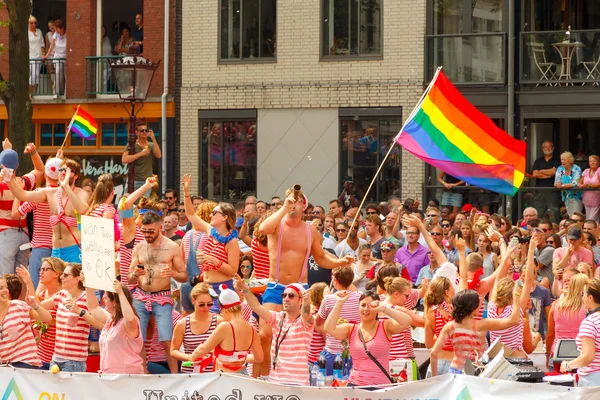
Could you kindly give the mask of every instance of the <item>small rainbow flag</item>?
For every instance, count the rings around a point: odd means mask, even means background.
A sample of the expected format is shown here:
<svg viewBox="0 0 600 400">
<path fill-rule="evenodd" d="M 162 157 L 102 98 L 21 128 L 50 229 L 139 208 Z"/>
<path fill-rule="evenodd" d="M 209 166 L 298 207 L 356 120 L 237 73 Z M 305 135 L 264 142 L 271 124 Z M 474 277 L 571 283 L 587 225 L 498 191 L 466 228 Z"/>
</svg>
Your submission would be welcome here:
<svg viewBox="0 0 600 400">
<path fill-rule="evenodd" d="M 447 174 L 473 185 L 499 193 L 513 196 L 517 192 L 523 181 L 525 172 L 526 148 L 525 142 L 515 139 L 499 128 L 486 116 L 469 103 L 439 69 L 422 101 L 417 106 L 396 138 L 397 143 L 419 158 Z"/>
<path fill-rule="evenodd" d="M 98 125 L 94 117 L 79 107 L 78 107 L 68 127 L 68 131 L 71 130 L 83 139 L 88 140 L 94 139 L 98 129 Z"/>
</svg>

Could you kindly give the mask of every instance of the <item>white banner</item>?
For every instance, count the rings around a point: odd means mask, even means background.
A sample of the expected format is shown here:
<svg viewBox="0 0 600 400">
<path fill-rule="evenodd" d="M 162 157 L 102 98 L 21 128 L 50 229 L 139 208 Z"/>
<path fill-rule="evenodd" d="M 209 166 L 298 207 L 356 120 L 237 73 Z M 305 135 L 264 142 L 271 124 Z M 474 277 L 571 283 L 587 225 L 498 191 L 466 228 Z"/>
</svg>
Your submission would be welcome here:
<svg viewBox="0 0 600 400">
<path fill-rule="evenodd" d="M 60 373 L 55 375 L 46 371 L 23 370 L 1 367 L 0 372 L 0 400 L 93 400 L 97 399 L 158 400 L 416 400 L 481 400 L 485 399 L 502 400 L 513 400 L 517 398 L 525 398 L 533 400 L 586 399 L 598 398 L 600 388 L 571 388 L 541 384 L 528 384 L 466 376 L 445 375 L 432 379 L 403 384 L 399 386 L 373 391 L 351 388 L 322 388 L 282 386 L 241 376 L 212 373 L 193 375 L 103 375 L 79 373 Z"/>
<path fill-rule="evenodd" d="M 113 282 L 116 276 L 115 265 L 115 252 L 114 219 L 101 218 L 86 216 L 81 216 L 81 239 L 82 261 L 82 268 L 85 275 L 85 286 L 96 289 L 113 292 Z"/>
</svg>

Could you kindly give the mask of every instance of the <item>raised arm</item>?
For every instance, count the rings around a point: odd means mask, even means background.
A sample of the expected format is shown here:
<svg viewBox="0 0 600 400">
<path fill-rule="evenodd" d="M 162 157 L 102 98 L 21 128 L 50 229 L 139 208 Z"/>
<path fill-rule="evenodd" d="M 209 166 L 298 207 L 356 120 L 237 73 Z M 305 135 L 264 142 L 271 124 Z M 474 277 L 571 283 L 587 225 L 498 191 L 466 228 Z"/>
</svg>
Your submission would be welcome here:
<svg viewBox="0 0 600 400">
<path fill-rule="evenodd" d="M 155 134 L 153 130 L 149 130 L 149 136 L 153 144 L 153 148 L 152 153 L 154 157 L 158 159 L 162 158 L 162 155 L 161 150 L 159 144 L 156 139 Z"/>
<path fill-rule="evenodd" d="M 507 318 L 496 319 L 490 318 L 484 319 L 478 322 L 478 330 L 482 331 L 487 331 L 491 330 L 498 331 L 507 329 L 518 324 L 520 320 L 520 314 L 521 310 L 520 306 L 521 288 L 516 283 L 513 292 L 513 306 L 511 315 Z"/>
<path fill-rule="evenodd" d="M 336 304 L 328 316 L 325 322 L 323 327 L 324 331 L 336 339 L 340 340 L 344 340 L 348 338 L 351 331 L 353 325 L 348 323 L 337 325 L 340 313 L 344 303 L 348 299 L 349 295 L 346 291 L 338 291 L 337 294 Z"/>
<path fill-rule="evenodd" d="M 24 154 L 30 154 L 34 168 L 31 173 L 35 175 L 37 182 L 44 176 L 45 167 L 43 162 L 39 154 L 36 149 L 35 143 L 28 143 L 25 148 Z"/>
<path fill-rule="evenodd" d="M 60 180 L 60 185 L 64 193 L 68 195 L 74 207 L 79 214 L 82 215 L 86 214 L 87 210 L 89 209 L 89 205 L 87 203 L 89 195 L 85 192 L 79 194 L 71 187 L 70 182 L 72 172 L 69 167 L 66 167 L 66 171 L 65 176 L 61 182 Z"/>
<path fill-rule="evenodd" d="M 460 238 L 456 234 L 455 241 L 455 245 L 457 246 L 459 259 L 459 290 L 468 290 L 468 265 L 466 261 L 466 257 L 465 253 L 466 249 L 466 243 L 464 239 Z"/>
<path fill-rule="evenodd" d="M 156 183 L 156 177 L 152 176 L 147 178 L 143 186 L 142 186 L 129 195 L 124 202 L 121 209 L 126 210 L 131 209 L 138 199 L 142 197 L 145 192 L 153 188 Z"/>
<path fill-rule="evenodd" d="M 418 228 L 421 234 L 425 240 L 429 249 L 440 266 L 448 261 L 441 248 L 437 245 L 432 237 L 427 230 L 425 225 L 417 216 L 413 215 L 408 215 L 402 218 L 404 223 L 408 226 L 412 226 Z"/>
<path fill-rule="evenodd" d="M 264 235 L 267 235 L 275 233 L 281 222 L 284 216 L 292 210 L 295 206 L 297 201 L 292 193 L 285 200 L 283 206 L 278 210 L 265 219 L 260 225 L 259 232 Z"/>
<path fill-rule="evenodd" d="M 9 188 L 15 197 L 20 201 L 28 201 L 32 203 L 41 203 L 47 201 L 47 189 L 40 190 L 36 191 L 26 191 L 23 189 L 21 180 L 17 181 L 14 176 L 9 182 L 7 182 Z M 4 168 L 0 172 L 0 179 L 4 180 Z"/>
<path fill-rule="evenodd" d="M 262 319 L 268 324 L 271 322 L 271 314 L 269 310 L 261 304 L 251 291 L 245 281 L 243 280 L 236 274 L 233 278 L 235 288 L 243 293 L 247 303 L 254 312 Z"/>
<path fill-rule="evenodd" d="M 94 289 L 87 286 L 85 290 L 86 292 L 86 301 L 89 313 L 104 327 L 108 318 L 108 313 L 103 309 L 99 305 Z"/>
<path fill-rule="evenodd" d="M 412 322 L 411 317 L 404 312 L 393 308 L 388 306 L 382 302 L 375 301 L 377 304 L 372 306 L 372 312 L 382 313 L 388 316 L 389 318 L 385 320 L 384 325 L 386 332 L 390 336 L 401 332 L 410 327 Z"/>
<path fill-rule="evenodd" d="M 210 224 L 201 219 L 197 214 L 196 216 L 196 211 L 194 208 L 189 191 L 189 188 L 191 184 L 191 175 L 185 174 L 182 178 L 182 185 L 184 192 L 184 202 L 186 215 L 189 221 L 195 226 L 205 233 L 209 233 L 211 228 Z"/>
<path fill-rule="evenodd" d="M 350 265 L 354 262 L 354 258 L 348 255 L 343 258 L 339 259 L 327 251 L 324 250 L 321 243 L 321 237 L 318 232 L 314 226 L 309 226 L 312 232 L 312 236 L 311 253 L 316 263 L 321 267 L 327 269 L 332 269 L 336 268 Z"/>
<path fill-rule="evenodd" d="M 481 280 L 479 287 L 477 290 L 478 293 L 483 296 L 487 295 L 493 288 L 497 280 L 501 279 L 507 275 L 509 270 L 512 266 L 511 262 L 511 258 L 513 254 L 517 251 L 519 251 L 519 247 L 509 247 L 506 251 L 504 256 L 501 262 L 499 267 L 489 276 Z"/>
<path fill-rule="evenodd" d="M 535 285 L 535 272 L 534 251 L 542 240 L 543 240 L 540 233 L 534 233 L 529 245 L 527 260 L 525 280 L 523 287 L 523 293 L 521 296 L 520 306 L 522 310 L 526 310 L 528 299 L 532 290 L 534 289 Z"/>
</svg>

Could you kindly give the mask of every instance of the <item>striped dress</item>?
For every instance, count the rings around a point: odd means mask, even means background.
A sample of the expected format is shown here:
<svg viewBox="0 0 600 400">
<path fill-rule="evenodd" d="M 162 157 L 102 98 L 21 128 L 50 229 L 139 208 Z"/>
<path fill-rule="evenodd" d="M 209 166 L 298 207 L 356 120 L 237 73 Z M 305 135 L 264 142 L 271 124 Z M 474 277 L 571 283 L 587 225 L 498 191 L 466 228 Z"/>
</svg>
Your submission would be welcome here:
<svg viewBox="0 0 600 400">
<path fill-rule="evenodd" d="M 519 324 L 501 331 L 490 331 L 490 340 L 492 343 L 499 338 L 501 343 L 509 348 L 509 349 L 514 351 L 519 350 L 523 350 L 523 328 L 524 328 L 522 319 L 524 311 L 520 310 Z M 501 314 L 498 313 L 498 309 L 496 305 L 492 300 L 488 304 L 488 318 L 494 319 L 509 318 L 513 309 L 513 304 L 509 305 L 504 308 Z"/>
<path fill-rule="evenodd" d="M 31 320 L 29 314 L 30 307 L 24 302 L 20 300 L 11 300 L 7 312 L 2 322 L 2 335 L 0 341 L 0 362 L 5 363 L 9 363 L 22 362 L 34 366 L 41 366 L 42 364 L 36 352 L 36 344 L 34 335 L 31 326 Z"/>
<path fill-rule="evenodd" d="M 56 335 L 55 348 L 53 360 L 59 362 L 70 361 L 86 361 L 88 354 L 88 341 L 90 326 L 84 319 L 72 313 L 64 304 L 70 294 L 65 290 L 61 290 L 52 297 L 54 306 L 56 310 Z M 75 301 L 78 307 L 87 311 L 86 292 L 83 290 L 81 294 Z M 75 326 L 71 326 L 68 321 L 71 317 L 76 320 Z"/>
<path fill-rule="evenodd" d="M 362 342 L 359 335 L 360 325 L 354 325 L 349 336 L 349 348 L 353 363 L 353 368 L 347 382 L 359 386 L 390 384 L 389 380 L 383 372 L 366 353 Z M 367 348 L 373 357 L 387 370 L 389 370 L 390 352 L 391 341 L 386 334 L 383 320 L 379 320 L 375 334 L 369 341 L 365 340 Z"/>
<path fill-rule="evenodd" d="M 44 334 L 40 334 L 38 343 L 37 354 L 41 361 L 48 364 L 51 362 L 55 347 L 56 333 L 56 328 L 55 324 L 48 324 L 48 327 Z M 40 293 L 38 297 L 40 302 L 46 301 L 46 295 L 47 291 L 43 291 L 45 292 Z M 53 310 L 48 310 L 51 315 L 53 320 L 57 319 L 56 318 L 56 309 L 51 309 Z"/>
<path fill-rule="evenodd" d="M 210 335 L 215 329 L 217 325 L 217 315 L 212 313 L 211 322 L 208 329 L 204 332 L 200 334 L 196 334 L 191 331 L 190 321 L 191 315 L 188 315 L 185 319 L 185 331 L 183 340 L 184 354 L 192 354 L 195 349 L 200 345 L 206 341 Z M 193 372 L 194 367 L 187 367 L 181 366 L 181 372 L 189 374 Z M 213 372 L 213 363 L 210 363 L 204 372 Z"/>
<path fill-rule="evenodd" d="M 260 250 L 258 239 L 254 238 L 251 243 L 251 248 L 252 260 L 256 279 L 265 279 L 269 278 L 270 270 L 270 260 L 268 250 Z"/>
<path fill-rule="evenodd" d="M 325 338 L 322 333 L 318 332 L 315 327 L 313 330 L 313 332 L 310 344 L 308 356 L 308 363 L 313 364 L 318 361 L 319 356 L 321 352 L 325 346 Z M 317 319 L 316 318 L 318 314 L 318 310 L 313 314 L 313 318 Z"/>
</svg>

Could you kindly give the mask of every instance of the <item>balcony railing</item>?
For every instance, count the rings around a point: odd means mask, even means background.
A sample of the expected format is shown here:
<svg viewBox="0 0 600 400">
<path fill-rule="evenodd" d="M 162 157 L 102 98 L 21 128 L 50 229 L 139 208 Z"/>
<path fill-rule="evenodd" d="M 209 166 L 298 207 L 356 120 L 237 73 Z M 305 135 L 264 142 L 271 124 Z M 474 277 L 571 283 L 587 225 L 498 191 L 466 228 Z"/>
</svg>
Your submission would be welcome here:
<svg viewBox="0 0 600 400">
<path fill-rule="evenodd" d="M 427 81 L 431 80 L 438 66 L 443 66 L 445 73 L 453 83 L 465 85 L 503 85 L 505 81 L 505 48 L 506 38 L 505 33 L 478 33 L 474 34 L 455 34 L 426 36 L 426 49 Z"/>
<path fill-rule="evenodd" d="M 570 31 L 570 35 L 563 31 L 553 31 L 527 32 L 521 33 L 520 42 L 521 55 L 520 60 L 520 83 L 524 85 L 547 86 L 571 86 L 600 85 L 600 44 L 598 40 L 600 30 L 582 30 L 580 31 Z"/>
<path fill-rule="evenodd" d="M 105 57 L 86 57 L 86 69 L 87 73 L 86 86 L 86 92 L 88 96 L 101 95 L 117 95 L 118 93 L 117 87 L 112 74 L 109 60 L 115 60 L 123 57 L 121 56 L 109 56 Z"/>
<path fill-rule="evenodd" d="M 29 64 L 29 85 L 33 87 L 32 96 L 60 96 L 64 95 L 66 73 L 65 68 L 66 59 L 62 58 L 49 58 L 45 60 L 40 58 L 38 59 L 30 59 Z"/>
</svg>

